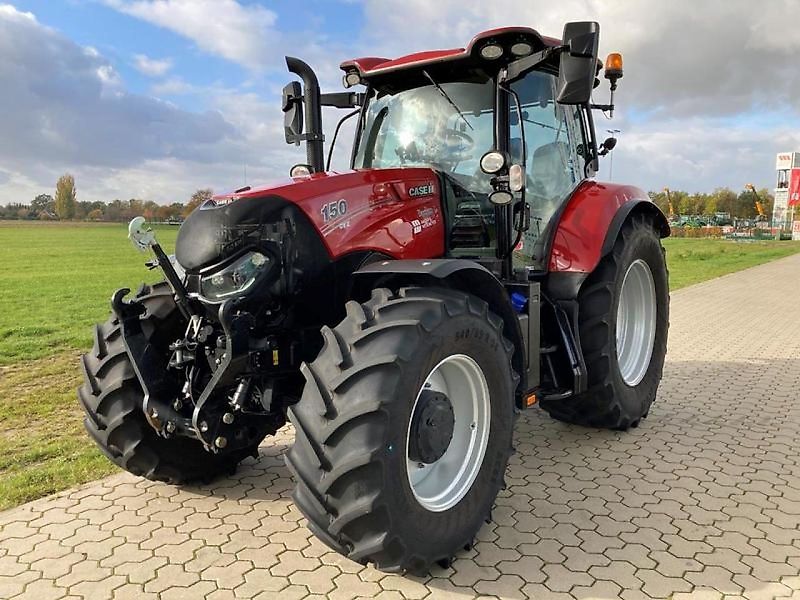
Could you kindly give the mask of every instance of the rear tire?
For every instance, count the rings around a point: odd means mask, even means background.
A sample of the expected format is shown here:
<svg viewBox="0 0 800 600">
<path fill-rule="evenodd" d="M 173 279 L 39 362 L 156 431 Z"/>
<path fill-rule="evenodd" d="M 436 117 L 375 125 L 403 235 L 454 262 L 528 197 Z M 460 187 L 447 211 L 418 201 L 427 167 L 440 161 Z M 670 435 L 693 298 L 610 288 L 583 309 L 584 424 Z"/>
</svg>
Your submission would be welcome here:
<svg viewBox="0 0 800 600">
<path fill-rule="evenodd" d="M 119 320 L 113 315 L 107 322 L 95 326 L 94 347 L 80 358 L 85 381 L 78 389 L 78 397 L 85 414 L 84 425 L 90 436 L 105 455 L 118 466 L 134 474 L 148 479 L 176 483 L 184 483 L 197 480 L 209 481 L 220 475 L 232 474 L 240 461 L 257 451 L 258 443 L 249 448 L 215 454 L 206 451 L 198 440 L 178 437 L 167 439 L 159 436 L 146 420 L 142 408 L 144 395 L 124 346 Z M 143 330 L 149 341 L 159 347 L 165 347 L 183 334 L 184 323 L 178 316 L 171 289 L 165 281 L 151 286 L 143 285 L 137 293 L 137 300 L 145 305 L 146 311 L 141 317 Z"/>
<path fill-rule="evenodd" d="M 287 464 L 297 480 L 293 498 L 313 533 L 332 548 L 361 564 L 374 563 L 378 570 L 425 573 L 434 562 L 448 562 L 455 552 L 470 544 L 481 525 L 487 520 L 501 485 L 510 453 L 514 415 L 513 394 L 518 380 L 511 367 L 512 344 L 502 337 L 503 320 L 489 311 L 486 302 L 465 293 L 446 289 L 404 288 L 395 295 L 386 289 L 377 289 L 364 305 L 348 301 L 346 318 L 334 329 L 323 327 L 324 346 L 316 360 L 301 367 L 307 382 L 300 402 L 288 410 L 296 431 L 295 443 L 287 455 Z M 469 463 L 475 455 L 465 450 L 463 468 L 475 474 L 465 482 L 454 477 L 453 496 L 443 491 L 436 505 L 412 479 L 416 461 L 409 462 L 413 422 L 423 387 L 440 366 L 448 361 L 456 371 L 460 368 L 482 390 L 488 391 L 489 415 L 468 412 L 453 399 L 455 434 L 444 442 L 437 438 L 440 459 L 430 458 L 431 446 L 425 445 L 425 468 L 438 468 L 459 454 L 449 450 L 472 448 L 455 444 L 460 434 L 485 444 L 476 462 Z M 447 471 L 428 471 L 428 476 L 442 476 L 447 487 Z"/>
<path fill-rule="evenodd" d="M 583 285 L 578 297 L 580 341 L 588 373 L 588 388 L 586 392 L 564 400 L 542 401 L 541 406 L 555 419 L 585 426 L 623 430 L 638 426 L 641 419 L 647 416 L 661 379 L 666 351 L 669 319 L 669 300 L 668 277 L 664 249 L 652 222 L 644 216 L 636 216 L 624 225 L 611 253 L 605 256 Z M 624 307 L 632 304 L 628 300 L 619 311 L 621 298 L 631 295 L 622 293 L 627 274 L 629 284 L 641 283 L 642 289 L 648 289 L 648 280 L 652 281 L 654 308 L 649 300 L 641 302 L 637 312 L 628 313 Z M 652 344 L 647 343 L 647 326 L 638 342 L 621 324 L 618 331 L 618 320 L 624 313 L 629 315 L 627 322 L 642 326 L 653 319 Z M 647 291 L 641 297 L 651 298 Z"/>
</svg>

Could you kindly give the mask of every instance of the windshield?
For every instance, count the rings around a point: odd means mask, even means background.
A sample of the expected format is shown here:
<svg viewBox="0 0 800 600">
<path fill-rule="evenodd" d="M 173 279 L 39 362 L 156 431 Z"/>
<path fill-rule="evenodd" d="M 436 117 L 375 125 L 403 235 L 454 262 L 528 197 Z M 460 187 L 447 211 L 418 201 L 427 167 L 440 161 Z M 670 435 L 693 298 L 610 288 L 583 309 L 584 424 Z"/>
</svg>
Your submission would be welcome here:
<svg viewBox="0 0 800 600">
<path fill-rule="evenodd" d="M 440 90 L 433 84 L 396 92 L 373 91 L 370 98 L 354 164 L 355 168 L 375 168 L 423 166 L 439 170 L 457 180 L 459 184 L 468 190 L 486 192 L 489 188 L 489 178 L 480 171 L 479 158 L 494 147 L 494 85 L 491 79 L 480 82 L 438 82 Z"/>
</svg>

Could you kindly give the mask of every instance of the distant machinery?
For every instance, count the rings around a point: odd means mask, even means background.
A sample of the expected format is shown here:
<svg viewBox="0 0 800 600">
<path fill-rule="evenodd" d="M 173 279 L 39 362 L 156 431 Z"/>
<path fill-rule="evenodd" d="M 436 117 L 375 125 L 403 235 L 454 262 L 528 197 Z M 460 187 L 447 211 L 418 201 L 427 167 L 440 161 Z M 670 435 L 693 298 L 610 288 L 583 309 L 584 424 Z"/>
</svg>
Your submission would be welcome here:
<svg viewBox="0 0 800 600">
<path fill-rule="evenodd" d="M 664 191 L 666 195 L 668 206 L 668 215 L 670 223 L 676 222 L 679 220 L 679 216 L 676 212 L 673 204 L 671 199 L 670 190 L 668 187 L 664 187 Z"/>
<path fill-rule="evenodd" d="M 754 204 L 757 213 L 756 222 L 758 224 L 766 224 L 762 227 L 769 228 L 768 218 L 764 209 L 764 204 L 755 187 L 752 183 L 745 184 L 745 189 L 752 193 L 755 199 Z"/>
</svg>

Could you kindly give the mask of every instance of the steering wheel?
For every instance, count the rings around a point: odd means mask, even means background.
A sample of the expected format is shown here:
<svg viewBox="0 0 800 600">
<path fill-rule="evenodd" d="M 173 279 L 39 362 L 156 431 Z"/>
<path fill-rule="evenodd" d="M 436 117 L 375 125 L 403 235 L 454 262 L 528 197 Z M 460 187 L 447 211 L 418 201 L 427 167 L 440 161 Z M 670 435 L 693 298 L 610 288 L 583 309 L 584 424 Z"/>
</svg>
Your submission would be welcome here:
<svg viewBox="0 0 800 600">
<path fill-rule="evenodd" d="M 443 143 L 446 148 L 457 146 L 459 150 L 447 154 L 449 159 L 457 161 L 467 160 L 473 157 L 472 152 L 475 146 L 474 139 L 467 133 L 454 129 L 448 129 L 444 130 Z M 451 140 L 457 142 L 452 144 Z"/>
<path fill-rule="evenodd" d="M 453 129 L 445 129 L 441 138 L 434 138 L 429 141 L 418 144 L 417 141 L 412 141 L 408 145 L 396 148 L 395 152 L 402 162 L 424 161 L 432 164 L 439 163 L 456 163 L 473 158 L 472 150 L 475 146 L 475 142 L 471 136 L 463 132 Z M 458 150 L 452 150 L 455 146 Z"/>
</svg>

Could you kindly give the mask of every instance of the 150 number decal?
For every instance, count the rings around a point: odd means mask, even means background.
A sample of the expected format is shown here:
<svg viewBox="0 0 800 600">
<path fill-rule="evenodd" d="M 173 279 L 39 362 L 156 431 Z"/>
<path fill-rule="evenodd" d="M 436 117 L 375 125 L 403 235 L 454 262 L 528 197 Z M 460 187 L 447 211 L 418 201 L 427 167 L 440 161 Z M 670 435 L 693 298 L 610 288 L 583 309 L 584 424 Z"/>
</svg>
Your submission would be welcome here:
<svg viewBox="0 0 800 600">
<path fill-rule="evenodd" d="M 339 217 L 344 216 L 347 212 L 347 201 L 343 199 L 327 203 L 322 206 L 320 211 L 324 222 L 326 223 Z"/>
</svg>

